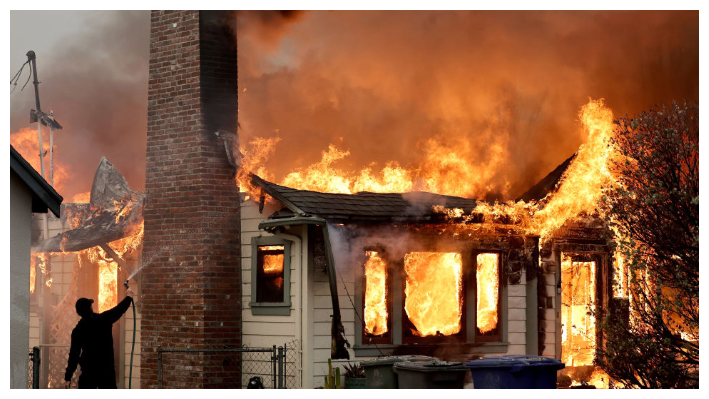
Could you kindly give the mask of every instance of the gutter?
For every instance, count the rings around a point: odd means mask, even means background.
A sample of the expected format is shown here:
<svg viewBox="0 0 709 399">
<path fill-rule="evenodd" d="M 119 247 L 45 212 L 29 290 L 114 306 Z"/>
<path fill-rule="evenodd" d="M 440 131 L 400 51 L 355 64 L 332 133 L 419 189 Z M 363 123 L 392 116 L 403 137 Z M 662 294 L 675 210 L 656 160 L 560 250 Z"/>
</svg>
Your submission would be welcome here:
<svg viewBox="0 0 709 399">
<path fill-rule="evenodd" d="M 258 227 L 261 230 L 271 230 L 281 226 L 302 225 L 311 225 L 320 226 L 322 229 L 328 264 L 327 268 L 333 313 L 331 327 L 331 359 L 349 359 L 349 352 L 346 350 L 345 345 L 350 346 L 344 334 L 344 328 L 342 324 L 336 278 L 335 262 L 329 238 L 329 232 L 326 219 L 301 215 L 288 218 L 267 220 L 260 223 Z M 307 265 L 302 266 L 307 267 Z"/>
</svg>

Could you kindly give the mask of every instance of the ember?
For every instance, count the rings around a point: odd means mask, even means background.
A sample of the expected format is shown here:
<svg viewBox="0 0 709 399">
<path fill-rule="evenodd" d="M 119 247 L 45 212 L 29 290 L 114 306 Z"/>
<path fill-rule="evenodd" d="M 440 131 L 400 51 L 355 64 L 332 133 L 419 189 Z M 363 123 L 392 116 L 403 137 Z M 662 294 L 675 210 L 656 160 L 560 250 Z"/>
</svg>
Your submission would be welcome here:
<svg viewBox="0 0 709 399">
<path fill-rule="evenodd" d="M 415 327 L 413 334 L 422 337 L 440 334 L 445 335 L 457 334 L 461 329 L 462 305 L 462 258 L 460 253 L 418 252 L 406 253 L 404 269 L 406 273 L 405 300 L 405 310 L 408 317 Z"/>
<path fill-rule="evenodd" d="M 367 250 L 366 255 L 368 259 L 364 266 L 365 270 L 365 306 L 364 310 L 365 328 L 365 333 L 373 335 L 380 336 L 388 331 L 387 321 L 388 321 L 386 284 L 387 276 L 387 265 L 377 252 Z"/>
</svg>

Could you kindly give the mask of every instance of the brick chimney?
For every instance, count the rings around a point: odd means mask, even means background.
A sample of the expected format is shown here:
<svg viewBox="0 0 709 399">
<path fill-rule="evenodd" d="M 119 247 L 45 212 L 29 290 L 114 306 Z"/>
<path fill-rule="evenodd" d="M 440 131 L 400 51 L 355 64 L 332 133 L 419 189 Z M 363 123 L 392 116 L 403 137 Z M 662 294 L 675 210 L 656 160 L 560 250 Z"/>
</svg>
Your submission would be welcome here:
<svg viewBox="0 0 709 399">
<path fill-rule="evenodd" d="M 158 344 L 164 349 L 218 349 L 241 346 L 241 300 L 239 199 L 233 168 L 228 162 L 223 143 L 214 133 L 219 129 L 236 133 L 238 104 L 237 81 L 237 52 L 234 14 L 222 11 L 152 11 L 151 16 L 147 136 L 145 228 L 143 250 L 144 269 L 141 274 L 142 301 L 141 342 L 141 389 L 158 387 Z M 234 355 L 179 353 L 164 357 L 162 383 L 164 388 L 236 388 L 240 386 L 239 364 Z"/>
</svg>

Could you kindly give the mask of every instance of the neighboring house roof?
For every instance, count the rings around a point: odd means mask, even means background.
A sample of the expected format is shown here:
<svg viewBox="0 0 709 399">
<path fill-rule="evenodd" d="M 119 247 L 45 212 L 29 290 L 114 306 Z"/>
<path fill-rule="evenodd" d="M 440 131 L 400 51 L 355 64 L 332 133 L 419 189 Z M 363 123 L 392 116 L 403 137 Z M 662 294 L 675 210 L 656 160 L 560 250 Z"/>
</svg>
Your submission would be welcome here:
<svg viewBox="0 0 709 399">
<path fill-rule="evenodd" d="M 396 193 L 382 193 L 362 192 L 354 194 L 342 194 L 324 193 L 290 188 L 266 181 L 252 174 L 252 183 L 260 187 L 268 194 L 278 201 L 295 214 L 316 216 L 335 221 L 426 221 L 438 218 L 433 210 L 434 205 L 444 206 L 448 208 L 461 208 L 468 214 L 476 205 L 478 201 L 459 197 L 435 194 L 424 192 Z M 281 212 L 280 215 L 291 216 Z"/>
<path fill-rule="evenodd" d="M 538 201 L 544 198 L 551 192 L 555 190 L 563 175 L 577 154 L 575 153 L 561 164 L 536 184 L 529 189 L 518 198 L 517 201 L 521 200 L 527 202 L 532 201 L 530 200 Z"/>
<path fill-rule="evenodd" d="M 49 208 L 56 217 L 60 217 L 60 206 L 63 199 L 54 189 L 11 145 L 11 171 L 15 173 L 26 185 L 32 192 L 32 206 L 31 211 L 37 213 L 46 213 Z"/>
<path fill-rule="evenodd" d="M 32 250 L 39 252 L 47 252 L 78 251 L 124 238 L 133 231 L 133 225 L 141 221 L 145 195 L 141 192 L 136 192 L 131 200 L 124 202 L 122 207 L 113 209 L 97 208 L 92 208 L 90 212 L 82 218 L 82 224 L 76 227 L 38 243 Z"/>
</svg>

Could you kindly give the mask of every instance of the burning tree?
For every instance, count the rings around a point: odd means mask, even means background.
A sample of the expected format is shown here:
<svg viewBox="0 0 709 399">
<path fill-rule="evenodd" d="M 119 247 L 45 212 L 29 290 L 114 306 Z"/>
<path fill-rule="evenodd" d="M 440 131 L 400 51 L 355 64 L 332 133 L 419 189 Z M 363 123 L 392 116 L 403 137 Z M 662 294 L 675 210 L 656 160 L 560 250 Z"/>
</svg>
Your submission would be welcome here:
<svg viewBox="0 0 709 399">
<path fill-rule="evenodd" d="M 623 118 L 618 121 L 612 144 L 622 156 L 613 164 L 617 177 L 616 183 L 606 189 L 603 207 L 617 245 L 616 260 L 625 264 L 628 280 L 628 297 L 623 306 L 613 306 L 599 325 L 605 343 L 598 351 L 597 363 L 614 379 L 627 386 L 650 388 L 698 387 L 699 344 L 699 112 L 697 104 L 673 105 L 642 113 L 636 118 Z"/>
</svg>

